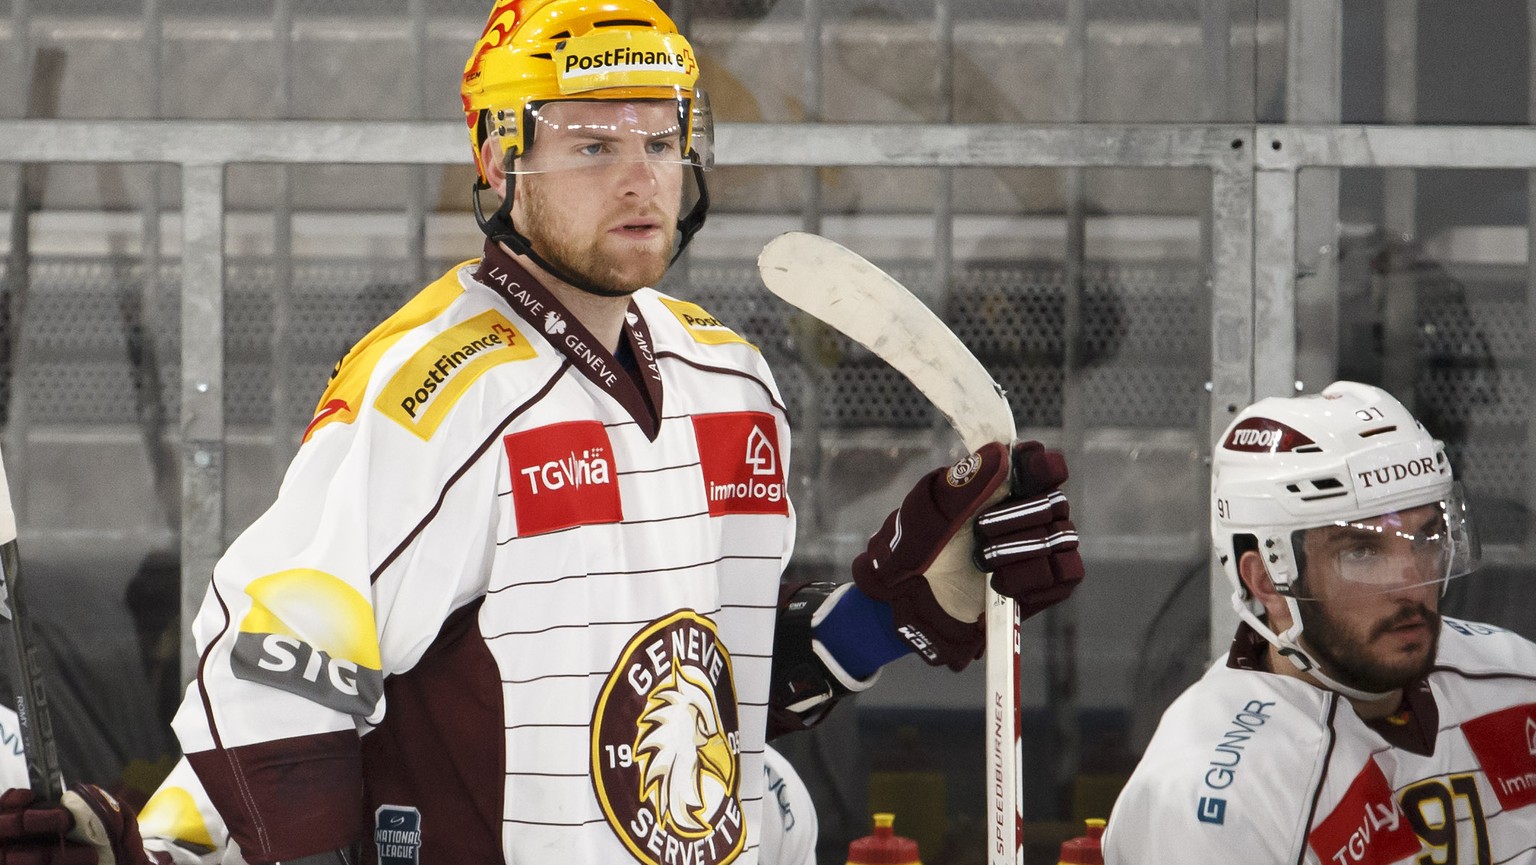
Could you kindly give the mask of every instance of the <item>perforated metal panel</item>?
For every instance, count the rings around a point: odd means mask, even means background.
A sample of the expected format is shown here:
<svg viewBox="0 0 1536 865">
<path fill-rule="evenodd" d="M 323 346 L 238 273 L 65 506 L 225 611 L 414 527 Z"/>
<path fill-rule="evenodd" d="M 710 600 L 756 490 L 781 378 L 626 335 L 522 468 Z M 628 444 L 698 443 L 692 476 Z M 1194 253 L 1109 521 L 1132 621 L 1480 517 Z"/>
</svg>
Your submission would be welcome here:
<svg viewBox="0 0 1536 865">
<path fill-rule="evenodd" d="M 173 420 L 179 413 L 180 375 L 180 269 L 174 261 L 159 269 L 159 299 L 152 332 L 145 330 L 143 264 L 134 262 L 40 260 L 34 261 L 20 365 L 32 423 L 136 423 L 151 406 Z M 289 331 L 283 347 L 290 377 L 287 390 L 301 415 L 311 409 L 336 359 L 371 327 L 394 311 L 418 286 L 410 285 L 407 264 L 377 265 L 300 265 L 294 268 Z M 231 423 L 262 424 L 271 421 L 272 303 L 280 271 L 269 262 L 231 262 L 226 280 L 226 412 Z"/>
<path fill-rule="evenodd" d="M 1206 375 L 1205 324 L 1199 312 L 1203 278 L 1198 265 L 1178 263 L 1130 264 L 1093 263 L 1085 269 L 1081 311 L 1084 420 L 1092 425 L 1191 428 L 1199 421 Z M 829 333 L 765 293 L 751 264 L 694 267 L 686 283 L 676 280 L 663 287 L 697 301 L 761 346 L 782 381 L 787 366 L 801 367 L 824 426 L 833 428 L 922 427 L 936 420 L 925 399 L 881 361 L 839 335 Z M 1066 275 L 1061 263 L 1043 262 L 972 262 L 958 269 L 942 316 L 1007 390 L 1020 426 L 1059 426 L 1062 422 L 1066 313 Z M 919 287 L 932 284 L 931 270 L 925 262 L 883 261 L 879 264 L 905 285 Z"/>
</svg>

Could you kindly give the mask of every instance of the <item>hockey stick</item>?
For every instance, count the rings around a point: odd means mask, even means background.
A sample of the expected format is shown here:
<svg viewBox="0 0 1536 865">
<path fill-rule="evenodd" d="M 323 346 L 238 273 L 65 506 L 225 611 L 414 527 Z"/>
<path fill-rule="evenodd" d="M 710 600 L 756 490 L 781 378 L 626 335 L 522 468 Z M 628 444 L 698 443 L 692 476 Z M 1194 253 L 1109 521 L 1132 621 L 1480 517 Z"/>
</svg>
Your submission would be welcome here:
<svg viewBox="0 0 1536 865">
<path fill-rule="evenodd" d="M 16 522 L 3 464 L 0 460 L 0 657 L 17 713 L 30 786 L 40 802 L 58 803 L 64 791 L 43 683 L 21 594 Z"/>
<path fill-rule="evenodd" d="M 1000 387 L 952 331 L 905 287 L 857 254 L 828 239 L 808 233 L 790 232 L 769 241 L 758 258 L 760 277 L 771 292 L 856 341 L 903 374 L 942 413 L 971 451 L 992 440 L 1012 444 L 1016 434 L 1012 412 Z M 1019 667 L 1019 621 L 1016 603 L 986 589 L 986 698 L 988 814 L 988 865 L 1019 865 L 1022 861 L 1021 765 Z"/>
</svg>

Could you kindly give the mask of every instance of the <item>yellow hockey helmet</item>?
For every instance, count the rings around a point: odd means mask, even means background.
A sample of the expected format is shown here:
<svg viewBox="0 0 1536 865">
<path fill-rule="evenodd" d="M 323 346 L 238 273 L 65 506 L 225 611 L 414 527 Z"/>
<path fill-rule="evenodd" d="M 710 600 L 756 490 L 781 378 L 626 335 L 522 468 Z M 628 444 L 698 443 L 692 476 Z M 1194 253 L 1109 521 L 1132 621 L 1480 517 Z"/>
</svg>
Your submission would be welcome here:
<svg viewBox="0 0 1536 865">
<path fill-rule="evenodd" d="M 465 67 L 460 92 L 481 179 L 486 178 L 480 147 L 493 132 L 500 142 L 504 159 L 525 154 L 533 136 L 532 111 L 540 102 L 569 99 L 634 100 L 678 100 L 690 161 L 707 168 L 712 160 L 712 131 L 706 96 L 696 88 L 698 65 L 692 49 L 670 18 L 651 0 L 499 0 Z"/>
</svg>

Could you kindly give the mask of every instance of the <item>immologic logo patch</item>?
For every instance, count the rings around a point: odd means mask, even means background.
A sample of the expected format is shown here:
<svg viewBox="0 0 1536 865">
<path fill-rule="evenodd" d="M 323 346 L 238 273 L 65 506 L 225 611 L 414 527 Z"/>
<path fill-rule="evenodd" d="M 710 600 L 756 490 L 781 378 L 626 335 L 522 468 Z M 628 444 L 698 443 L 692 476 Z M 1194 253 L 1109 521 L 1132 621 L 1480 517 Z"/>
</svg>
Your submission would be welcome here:
<svg viewBox="0 0 1536 865">
<path fill-rule="evenodd" d="M 1513 811 L 1536 803 L 1536 702 L 1512 707 L 1464 722 L 1461 727 L 1503 810 Z"/>
<path fill-rule="evenodd" d="M 292 569 L 257 578 L 245 588 L 253 604 L 240 623 L 231 663 L 235 677 L 268 684 L 348 714 L 369 715 L 384 692 L 375 623 L 369 602 L 355 589 L 335 576 L 313 569 Z"/>
<path fill-rule="evenodd" d="M 1308 843 L 1323 863 L 1345 863 L 1349 865 L 1386 865 L 1396 863 L 1421 850 L 1421 844 L 1404 815 L 1384 775 L 1374 760 L 1367 760 L 1366 765 L 1356 777 L 1337 806 L 1309 835 Z"/>
<path fill-rule="evenodd" d="M 740 799 L 740 738 L 737 701 L 730 657 L 710 620 L 691 610 L 680 610 L 643 628 L 622 650 L 602 689 L 591 723 L 591 775 L 594 789 L 610 828 L 640 862 L 656 865 L 725 865 L 740 857 L 746 838 Z"/>
<path fill-rule="evenodd" d="M 374 402 L 377 409 L 422 439 L 430 439 L 443 418 L 466 389 L 489 369 L 502 363 L 536 357 L 536 351 L 509 320 L 496 311 L 487 311 L 441 333 L 420 349 L 397 371 Z"/>
<path fill-rule="evenodd" d="M 615 29 L 564 40 L 557 44 L 554 56 L 558 84 L 562 94 L 578 93 L 600 88 L 620 86 L 651 86 L 692 87 L 698 76 L 697 62 L 687 42 L 680 36 L 645 30 Z"/>
<path fill-rule="evenodd" d="M 789 514 L 781 453 L 778 445 L 776 423 L 771 415 L 757 412 L 739 412 L 693 416 L 693 421 L 710 516 L 729 514 Z"/>
<path fill-rule="evenodd" d="M 703 344 L 717 344 L 736 343 L 751 344 L 711 315 L 697 304 L 661 297 L 661 301 L 688 330 L 696 341 Z"/>
<path fill-rule="evenodd" d="M 603 424 L 595 421 L 575 421 L 555 424 L 505 436 L 503 440 L 508 459 L 518 534 L 525 537 L 579 525 L 617 522 L 622 519 L 622 506 L 610 442 Z"/>
</svg>

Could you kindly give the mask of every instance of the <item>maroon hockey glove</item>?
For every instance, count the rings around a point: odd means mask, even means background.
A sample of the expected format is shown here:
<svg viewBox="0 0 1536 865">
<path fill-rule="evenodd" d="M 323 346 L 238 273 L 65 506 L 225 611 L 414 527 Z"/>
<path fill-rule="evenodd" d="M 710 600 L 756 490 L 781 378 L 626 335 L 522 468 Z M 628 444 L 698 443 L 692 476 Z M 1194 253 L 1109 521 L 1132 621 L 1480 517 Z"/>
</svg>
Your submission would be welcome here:
<svg viewBox="0 0 1536 865">
<path fill-rule="evenodd" d="M 0 796 L 0 865 L 161 865 L 170 859 L 150 858 L 145 852 L 136 819 L 132 811 L 95 785 L 75 783 L 64 795 L 63 802 L 55 805 L 36 804 L 30 789 L 10 789 Z"/>
<path fill-rule="evenodd" d="M 927 663 L 960 670 L 980 654 L 986 638 L 980 620 L 984 598 L 984 576 L 974 564 L 974 541 L 970 526 L 974 514 L 1000 497 L 1008 477 L 1008 448 L 1000 443 L 990 443 L 950 467 L 938 469 L 923 476 L 851 565 L 855 582 L 866 595 L 891 605 L 898 633 Z"/>
<path fill-rule="evenodd" d="M 977 564 L 982 570 L 992 572 L 991 585 L 996 592 L 1018 601 L 1021 617 L 1025 619 L 1067 598 L 1084 577 L 1084 569 L 1078 548 L 1078 534 L 1069 517 L 1069 504 L 1059 487 L 1069 477 L 1063 455 L 1046 449 L 1038 441 L 1016 443 L 1012 452 L 1011 492 L 1008 498 L 978 514 L 975 524 Z"/>
</svg>

